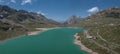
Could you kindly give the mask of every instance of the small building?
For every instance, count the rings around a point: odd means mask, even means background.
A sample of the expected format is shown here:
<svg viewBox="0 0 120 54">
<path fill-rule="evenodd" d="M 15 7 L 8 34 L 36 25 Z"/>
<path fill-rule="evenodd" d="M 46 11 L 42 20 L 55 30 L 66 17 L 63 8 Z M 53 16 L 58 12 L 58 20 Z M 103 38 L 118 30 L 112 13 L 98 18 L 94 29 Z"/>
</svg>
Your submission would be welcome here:
<svg viewBox="0 0 120 54">
<path fill-rule="evenodd" d="M 86 38 L 91 39 L 93 39 L 93 36 L 86 36 Z"/>
<path fill-rule="evenodd" d="M 92 39 L 96 39 L 96 37 L 92 36 L 88 36 L 85 38 Z"/>
</svg>

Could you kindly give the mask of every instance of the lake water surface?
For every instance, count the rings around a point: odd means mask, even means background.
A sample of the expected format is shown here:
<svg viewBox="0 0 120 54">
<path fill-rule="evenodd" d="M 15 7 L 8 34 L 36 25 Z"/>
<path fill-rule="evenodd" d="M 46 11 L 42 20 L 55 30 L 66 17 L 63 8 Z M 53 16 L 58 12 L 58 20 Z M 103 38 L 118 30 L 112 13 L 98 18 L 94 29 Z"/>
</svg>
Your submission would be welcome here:
<svg viewBox="0 0 120 54">
<path fill-rule="evenodd" d="M 83 28 L 54 28 L 56 29 L 51 29 L 38 34 L 37 35 L 25 36 L 18 37 L 7 40 L 1 43 L 0 44 L 0 54 L 88 54 L 88 53 L 80 49 L 80 47 L 74 44 L 74 35 L 76 32 L 80 32 L 84 30 Z"/>
</svg>

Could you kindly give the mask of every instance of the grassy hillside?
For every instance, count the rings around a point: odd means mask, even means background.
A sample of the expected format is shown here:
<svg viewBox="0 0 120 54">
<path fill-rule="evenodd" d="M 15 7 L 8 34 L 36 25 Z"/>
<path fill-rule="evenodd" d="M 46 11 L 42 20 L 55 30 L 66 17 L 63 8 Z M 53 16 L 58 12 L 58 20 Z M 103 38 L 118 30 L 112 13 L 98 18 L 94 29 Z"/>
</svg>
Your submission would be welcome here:
<svg viewBox="0 0 120 54">
<path fill-rule="evenodd" d="M 81 40 L 84 45 L 89 48 L 96 52 L 98 52 L 100 54 L 120 54 L 120 40 L 119 42 L 120 38 L 120 8 L 110 8 L 106 9 L 97 13 L 87 17 L 87 18 L 84 19 L 79 21 L 78 23 L 72 25 L 70 26 L 81 27 L 86 27 L 87 29 L 83 32 L 79 33 L 80 37 L 79 40 Z"/>
<path fill-rule="evenodd" d="M 120 52 L 119 53 L 120 47 L 120 40 L 119 42 L 120 38 L 120 26 L 119 25 L 117 26 L 107 26 L 101 27 L 103 26 L 99 27 L 101 26 L 94 28 L 96 27 L 92 27 L 87 30 L 89 35 L 93 37 L 92 39 L 87 38 L 85 34 L 84 36 L 84 32 L 80 33 L 79 34 L 81 38 L 82 39 L 80 39 L 85 46 L 93 50 L 94 51 L 99 53 L 100 54 L 108 54 L 112 53 L 113 54 L 118 53 L 119 54 Z M 102 45 L 104 47 L 101 47 Z M 112 49 L 113 52 L 111 52 Z M 101 46 L 99 46 L 100 44 Z"/>
</svg>

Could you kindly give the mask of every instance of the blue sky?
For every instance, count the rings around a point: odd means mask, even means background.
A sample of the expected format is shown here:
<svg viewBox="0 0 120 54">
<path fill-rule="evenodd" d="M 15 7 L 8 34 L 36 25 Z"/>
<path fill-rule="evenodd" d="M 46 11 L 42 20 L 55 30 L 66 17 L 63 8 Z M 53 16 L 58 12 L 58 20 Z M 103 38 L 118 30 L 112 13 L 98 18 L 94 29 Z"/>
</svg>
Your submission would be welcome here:
<svg viewBox="0 0 120 54">
<path fill-rule="evenodd" d="M 5 5 L 7 5 L 13 8 L 18 9 L 23 9 L 29 11 L 41 13 L 47 17 L 48 18 L 56 20 L 60 22 L 62 22 L 69 18 L 70 16 L 75 15 L 83 17 L 85 17 L 94 12 L 98 12 L 97 11 L 105 9 L 111 7 L 116 7 L 114 6 L 120 7 L 120 0 L 0 0 L 0 4 Z"/>
</svg>

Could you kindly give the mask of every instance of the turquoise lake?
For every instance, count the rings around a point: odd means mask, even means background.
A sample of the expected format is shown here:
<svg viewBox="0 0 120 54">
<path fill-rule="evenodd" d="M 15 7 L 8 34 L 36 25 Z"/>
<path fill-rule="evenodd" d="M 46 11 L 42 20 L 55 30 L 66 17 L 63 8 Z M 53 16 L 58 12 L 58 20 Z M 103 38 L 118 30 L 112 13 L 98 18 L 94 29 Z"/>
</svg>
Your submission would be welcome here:
<svg viewBox="0 0 120 54">
<path fill-rule="evenodd" d="M 56 29 L 51 29 L 35 35 L 27 36 L 16 37 L 5 41 L 1 43 L 0 44 L 0 54 L 88 54 L 88 53 L 80 49 L 80 46 L 75 45 L 74 42 L 74 34 L 77 32 L 81 32 L 85 29 L 81 28 L 54 28 Z"/>
</svg>

